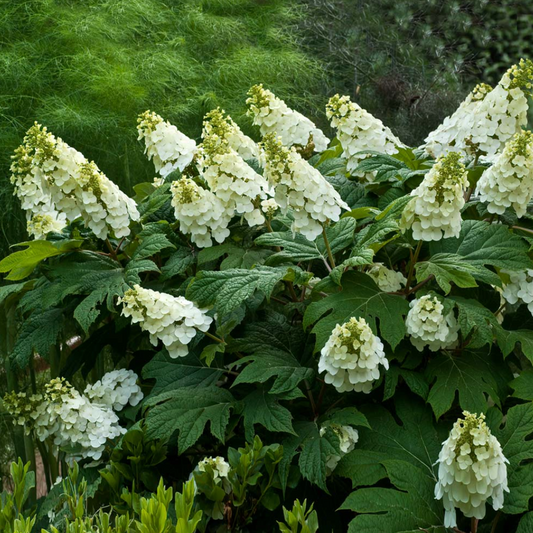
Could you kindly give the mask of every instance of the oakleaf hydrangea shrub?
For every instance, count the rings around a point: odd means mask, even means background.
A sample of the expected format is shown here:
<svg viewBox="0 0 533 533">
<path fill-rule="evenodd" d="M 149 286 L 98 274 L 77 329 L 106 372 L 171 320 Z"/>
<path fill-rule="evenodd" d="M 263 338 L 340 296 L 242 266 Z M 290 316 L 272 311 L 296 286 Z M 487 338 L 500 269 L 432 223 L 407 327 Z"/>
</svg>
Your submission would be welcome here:
<svg viewBox="0 0 533 533">
<path fill-rule="evenodd" d="M 261 84 L 251 88 L 246 100 L 257 134 L 250 138 L 221 107 L 208 111 L 193 140 L 153 110 L 139 116 L 139 150 L 154 162 L 154 180 L 137 186 L 135 198 L 128 198 L 91 162 L 39 124 L 32 127 L 13 157 L 13 188 L 27 214 L 30 238 L 0 262 L 6 280 L 0 288 L 2 353 L 9 389 L 1 408 L 13 424 L 17 453 L 26 460 L 39 453 L 50 496 L 39 503 L 36 514 L 14 515 L 6 502 L 3 519 L 14 532 L 39 527 L 46 531 L 107 532 L 336 531 L 525 532 L 531 528 L 533 438 L 533 207 L 533 134 L 523 128 L 531 96 L 533 64 L 527 59 L 510 68 L 496 88 L 479 84 L 458 109 L 419 147 L 407 147 L 389 128 L 345 96 L 335 95 L 324 108 L 337 136 L 330 140 L 307 118 Z"/>
</svg>

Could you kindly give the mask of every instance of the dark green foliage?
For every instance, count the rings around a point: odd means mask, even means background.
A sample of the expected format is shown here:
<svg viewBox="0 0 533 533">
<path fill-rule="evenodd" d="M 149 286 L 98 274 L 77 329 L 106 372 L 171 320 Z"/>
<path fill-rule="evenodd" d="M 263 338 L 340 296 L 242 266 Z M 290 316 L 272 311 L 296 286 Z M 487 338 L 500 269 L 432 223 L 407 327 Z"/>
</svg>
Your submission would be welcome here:
<svg viewBox="0 0 533 533">
<path fill-rule="evenodd" d="M 447 116 L 479 81 L 495 84 L 511 63 L 533 55 L 533 37 L 531 31 L 533 13 L 528 2 L 521 0 L 426 0 L 414 2 L 407 0 L 303 0 L 309 12 L 303 23 L 309 46 L 329 69 L 327 94 L 341 93 L 356 97 L 359 104 L 380 118 L 408 144 L 417 144 Z"/>
</svg>

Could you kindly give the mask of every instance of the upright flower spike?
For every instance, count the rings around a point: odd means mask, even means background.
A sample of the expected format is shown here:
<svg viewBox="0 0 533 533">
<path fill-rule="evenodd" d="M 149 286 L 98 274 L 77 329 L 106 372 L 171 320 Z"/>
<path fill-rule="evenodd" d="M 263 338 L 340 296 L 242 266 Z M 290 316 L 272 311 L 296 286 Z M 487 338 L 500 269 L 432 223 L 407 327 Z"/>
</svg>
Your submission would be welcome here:
<svg viewBox="0 0 533 533">
<path fill-rule="evenodd" d="M 230 147 L 229 143 L 219 136 L 213 134 L 205 137 L 203 142 L 199 149 L 198 167 L 202 176 L 207 183 L 210 189 L 223 203 L 229 210 L 234 210 L 239 214 L 243 215 L 250 226 L 262 224 L 265 220 L 260 207 L 260 201 L 267 198 L 269 186 L 265 178 L 253 170 L 235 150 Z"/>
<path fill-rule="evenodd" d="M 245 135 L 229 115 L 219 108 L 216 108 L 205 115 L 203 124 L 202 139 L 214 135 L 222 139 L 227 142 L 231 149 L 237 152 L 244 160 L 259 159 L 259 146 L 249 137 Z"/>
<path fill-rule="evenodd" d="M 421 184 L 411 192 L 412 198 L 404 209 L 400 226 L 404 230 L 412 228 L 414 240 L 437 241 L 443 238 L 458 237 L 461 229 L 461 210 L 464 205 L 464 193 L 468 185 L 467 173 L 465 167 L 460 161 L 461 155 L 455 151 L 439 158 L 433 167 L 425 176 Z"/>
<path fill-rule="evenodd" d="M 72 221 L 81 216 L 84 222 L 98 238 L 105 239 L 110 233 L 117 237 L 123 237 L 130 234 L 130 220 L 138 220 L 139 216 L 135 202 L 121 191 L 117 186 L 102 173 L 94 162 L 89 162 L 83 155 L 49 132 L 36 122 L 25 136 L 23 145 L 16 150 L 11 167 L 12 174 L 11 181 L 15 186 L 15 193 L 19 198 L 28 218 L 28 231 L 37 238 L 43 238 L 51 231 L 61 231 L 68 221 Z"/>
<path fill-rule="evenodd" d="M 359 152 L 371 150 L 387 154 L 395 154 L 403 144 L 383 123 L 351 100 L 349 96 L 341 96 L 337 94 L 331 98 L 326 106 L 326 115 L 331 122 L 331 126 L 337 130 L 337 136 L 343 149 L 343 156 L 347 161 L 347 169 L 350 174 L 369 181 L 373 181 L 375 173 L 354 172 L 360 161 L 370 156 Z"/>
<path fill-rule="evenodd" d="M 528 203 L 533 196 L 533 133 L 529 131 L 524 131 L 514 135 L 507 143 L 502 153 L 497 156 L 492 166 L 484 172 L 478 182 L 476 192 L 481 201 L 488 204 L 487 208 L 490 213 L 503 214 L 507 208 L 512 206 L 520 219 L 526 212 Z"/>
<path fill-rule="evenodd" d="M 457 341 L 458 335 L 459 327 L 452 311 L 444 316 L 444 306 L 438 298 L 430 295 L 425 295 L 420 298 L 414 300 L 410 302 L 410 309 L 406 318 L 406 329 L 412 343 L 420 352 L 427 345 L 431 351 L 438 351 L 445 348 L 451 347 Z"/>
<path fill-rule="evenodd" d="M 265 175 L 275 192 L 275 199 L 284 214 L 291 208 L 294 218 L 292 226 L 292 231 L 301 233 L 312 241 L 322 232 L 323 224 L 329 221 L 339 221 L 342 209 L 350 210 L 348 206 L 329 182 L 321 175 L 319 171 L 307 163 L 294 148 L 290 149 L 283 145 L 281 141 L 273 135 L 266 135 L 261 145 L 265 161 Z"/>
<path fill-rule="evenodd" d="M 319 362 L 319 373 L 326 372 L 324 380 L 328 384 L 333 384 L 338 392 L 354 391 L 367 393 L 371 391 L 373 382 L 380 377 L 379 365 L 383 365 L 386 370 L 389 365 L 383 349 L 383 342 L 374 334 L 364 318 L 357 319 L 352 317 L 349 321 L 341 325 L 337 325 L 322 350 Z"/>
<path fill-rule="evenodd" d="M 139 115 L 137 129 L 139 134 L 138 139 L 145 141 L 145 152 L 149 159 L 153 160 L 156 171 L 164 178 L 172 172 L 177 170 L 181 172 L 192 162 L 196 151 L 196 143 L 159 115 L 148 110 Z"/>
<path fill-rule="evenodd" d="M 117 302 L 123 304 L 122 315 L 131 318 L 133 323 L 138 323 L 143 330 L 149 332 L 151 342 L 155 347 L 161 339 L 172 358 L 183 357 L 188 354 L 188 345 L 196 335 L 197 331 L 206 332 L 209 328 L 213 319 L 207 315 L 205 310 L 197 308 L 192 302 L 181 296 L 176 297 L 135 285 L 133 289 L 129 289 Z"/>
<path fill-rule="evenodd" d="M 373 263 L 366 272 L 375 282 L 380 289 L 385 292 L 396 292 L 402 289 L 406 282 L 406 279 L 401 272 L 397 272 L 389 269 L 381 263 Z"/>
<path fill-rule="evenodd" d="M 443 501 L 445 512 L 445 528 L 457 527 L 456 508 L 459 508 L 466 517 L 481 519 L 485 517 L 487 500 L 491 499 L 493 510 L 500 510 L 504 505 L 504 492 L 509 492 L 507 484 L 507 460 L 503 454 L 501 446 L 486 424 L 484 414 L 478 415 L 463 411 L 464 418 L 456 420 L 447 440 L 443 444 L 437 463 L 439 464 L 438 479 L 435 489 L 435 498 Z"/>
<path fill-rule="evenodd" d="M 306 147 L 312 142 L 315 151 L 321 152 L 327 148 L 329 140 L 320 129 L 316 127 L 314 123 L 299 113 L 289 108 L 284 101 L 275 96 L 272 92 L 266 89 L 260 84 L 252 87 L 248 92 L 249 96 L 246 102 L 249 107 L 248 113 L 253 119 L 253 123 L 259 126 L 262 136 L 273 134 L 280 137 L 283 144 L 289 147 L 296 145 Z"/>
<path fill-rule="evenodd" d="M 174 209 L 174 213 L 182 233 L 190 235 L 191 241 L 200 247 L 209 247 L 213 245 L 212 239 L 221 244 L 230 234 L 228 227 L 234 212 L 233 207 L 229 207 L 210 191 L 199 186 L 191 179 L 183 178 L 171 184 L 172 198 L 171 202 Z"/>
<path fill-rule="evenodd" d="M 519 64 L 511 67 L 503 76 L 499 83 L 492 91 L 488 91 L 488 86 L 478 86 L 471 95 L 452 116 L 426 138 L 425 149 L 430 156 L 437 157 L 452 150 L 471 157 L 481 156 L 488 161 L 493 161 L 498 153 L 502 151 L 506 142 L 527 124 L 528 96 L 532 94 L 533 84 L 533 62 L 529 60 L 521 60 Z"/>
</svg>

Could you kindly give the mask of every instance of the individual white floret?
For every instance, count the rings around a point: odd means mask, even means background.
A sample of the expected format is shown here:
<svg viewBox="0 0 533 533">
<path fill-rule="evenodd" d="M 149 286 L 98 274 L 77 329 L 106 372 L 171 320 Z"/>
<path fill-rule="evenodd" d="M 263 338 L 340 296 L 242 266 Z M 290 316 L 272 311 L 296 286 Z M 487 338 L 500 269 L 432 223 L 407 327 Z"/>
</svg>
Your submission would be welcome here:
<svg viewBox="0 0 533 533">
<path fill-rule="evenodd" d="M 398 148 L 405 145 L 379 120 L 355 103 L 351 101 L 349 96 L 341 96 L 337 94 L 330 99 L 326 107 L 326 115 L 331 121 L 331 126 L 336 129 L 338 138 L 343 149 L 343 156 L 347 161 L 347 170 L 351 175 L 366 179 L 368 181 L 373 181 L 376 173 L 355 172 L 356 168 L 362 160 L 371 156 L 360 152 L 370 150 L 391 155 L 398 152 Z"/>
<path fill-rule="evenodd" d="M 199 151 L 199 169 L 200 173 L 207 183 L 210 189 L 229 209 L 233 209 L 239 214 L 243 215 L 250 226 L 262 224 L 265 220 L 260 208 L 260 201 L 267 198 L 269 186 L 265 178 L 253 170 L 236 151 L 232 149 L 226 141 L 217 135 L 213 134 L 205 137 Z"/>
<path fill-rule="evenodd" d="M 207 315 L 205 310 L 197 308 L 192 302 L 181 296 L 175 297 L 168 294 L 155 291 L 135 285 L 133 289 L 129 289 L 119 301 L 123 305 L 122 316 L 131 317 L 133 323 L 138 323 L 143 330 L 149 332 L 151 342 L 155 347 L 161 340 L 172 358 L 182 357 L 188 354 L 188 345 L 196 335 L 197 331 L 206 332 L 214 319 Z"/>
<path fill-rule="evenodd" d="M 433 157 L 437 157 L 451 150 L 460 152 L 464 156 L 476 157 L 481 156 L 487 161 L 493 161 L 497 154 L 503 150 L 505 143 L 527 123 L 528 97 L 531 93 L 533 76 L 533 62 L 521 60 L 519 64 L 512 67 L 505 73 L 497 86 L 490 92 L 488 86 L 478 86 L 470 97 L 464 102 L 457 112 L 426 138 L 425 150 Z"/>
<path fill-rule="evenodd" d="M 244 160 L 259 159 L 259 146 L 249 137 L 245 135 L 229 115 L 225 114 L 225 111 L 217 108 L 206 114 L 204 118 L 202 134 L 203 139 L 213 135 L 217 136 L 227 142 L 231 149 L 237 152 Z"/>
<path fill-rule="evenodd" d="M 274 216 L 279 209 L 280 206 L 278 204 L 274 198 L 267 198 L 269 199 L 262 200 L 261 203 L 261 209 L 267 218 L 270 219 Z"/>
<path fill-rule="evenodd" d="M 323 425 L 320 429 L 320 436 L 323 436 L 329 427 L 331 429 L 335 432 L 339 439 L 339 443 L 340 455 L 334 454 L 326 456 L 326 468 L 328 476 L 334 471 L 342 457 L 352 451 L 359 439 L 358 431 L 350 426 L 332 423 Z"/>
<path fill-rule="evenodd" d="M 444 312 L 444 305 L 437 297 L 429 295 L 425 295 L 410 302 L 410 309 L 406 318 L 406 329 L 412 343 L 420 352 L 427 345 L 431 351 L 436 351 L 453 346 L 457 340 L 458 336 L 459 327 L 452 310 L 445 317 Z"/>
<path fill-rule="evenodd" d="M 130 221 L 139 219 L 139 215 L 135 202 L 125 194 L 99 170 L 95 163 L 87 161 L 83 155 L 36 123 L 26 134 L 23 144 L 16 150 L 11 167 L 12 175 L 11 180 L 15 187 L 15 192 L 20 199 L 22 207 L 26 212 L 29 223 L 27 229 L 39 238 L 43 237 L 45 230 L 55 231 L 81 216 L 85 224 L 101 239 L 107 238 L 110 233 L 117 237 L 127 236 L 130 232 Z"/>
<path fill-rule="evenodd" d="M 502 269 L 501 273 L 508 276 L 508 281 L 504 282 L 503 287 L 503 297 L 505 301 L 511 304 L 515 304 L 518 303 L 527 305 L 529 311 L 533 316 L 533 269 L 529 269 L 522 271 L 510 271 Z"/>
<path fill-rule="evenodd" d="M 507 143 L 502 153 L 497 156 L 492 166 L 483 173 L 477 184 L 476 193 L 482 202 L 487 203 L 487 208 L 490 213 L 503 214 L 507 208 L 512 206 L 520 219 L 526 212 L 528 203 L 533 196 L 533 132 L 524 131 L 514 135 Z"/>
<path fill-rule="evenodd" d="M 313 143 L 315 151 L 321 152 L 327 148 L 329 140 L 320 129 L 316 127 L 314 123 L 299 113 L 289 108 L 284 101 L 275 96 L 271 91 L 264 89 L 262 85 L 255 85 L 250 89 L 247 101 L 249 108 L 248 114 L 253 117 L 253 123 L 259 126 L 261 135 L 273 134 L 280 137 L 283 144 L 290 147 L 296 145 L 303 147 L 307 147 L 309 143 Z"/>
<path fill-rule="evenodd" d="M 324 224 L 330 221 L 337 222 L 340 218 L 342 209 L 350 210 L 348 206 L 329 182 L 321 175 L 319 171 L 304 160 L 294 148 L 289 149 L 283 145 L 279 139 L 272 135 L 267 135 L 264 139 L 262 144 L 265 161 L 265 175 L 274 189 L 274 198 L 284 214 L 291 210 L 294 218 L 292 225 L 292 231 L 301 233 L 310 240 L 314 240 L 322 232 Z"/>
<path fill-rule="evenodd" d="M 380 289 L 385 292 L 396 292 L 400 290 L 404 287 L 407 280 L 403 274 L 389 269 L 383 263 L 373 263 L 366 272 L 375 282 Z"/>
<path fill-rule="evenodd" d="M 504 501 L 504 492 L 509 492 L 507 481 L 507 460 L 503 454 L 501 446 L 486 424 L 484 415 L 478 415 L 463 411 L 464 418 L 456 420 L 447 440 L 443 444 L 437 463 L 439 464 L 438 479 L 435 488 L 435 499 L 442 499 L 445 510 L 445 527 L 452 528 L 457 527 L 456 508 L 460 509 L 465 516 L 481 520 L 485 517 L 486 505 L 490 499 L 494 510 L 502 509 Z"/>
<path fill-rule="evenodd" d="M 116 411 L 120 411 L 128 404 L 135 406 L 142 400 L 143 396 L 141 389 L 137 383 L 139 377 L 132 370 L 120 369 L 105 373 L 101 380 L 93 384 L 88 384 L 83 394 L 94 403 L 107 406 Z"/>
<path fill-rule="evenodd" d="M 165 177 L 172 172 L 177 170 L 181 172 L 192 162 L 196 151 L 196 142 L 181 132 L 173 125 L 154 112 L 147 111 L 139 115 L 137 128 L 139 133 L 139 140 L 143 139 L 145 143 L 145 152 L 149 159 L 153 160 L 157 172 L 163 177 Z"/>
<path fill-rule="evenodd" d="M 389 365 L 383 349 L 383 342 L 374 334 L 364 318 L 357 319 L 352 317 L 349 321 L 341 325 L 337 325 L 322 350 L 319 362 L 319 373 L 326 372 L 325 382 L 334 385 L 339 392 L 354 391 L 367 393 L 371 391 L 373 383 L 380 375 L 379 365 L 383 365 L 387 370 Z"/>
<path fill-rule="evenodd" d="M 174 208 L 174 213 L 180 227 L 180 231 L 191 236 L 191 241 L 201 247 L 209 247 L 213 245 L 213 239 L 220 244 L 231 234 L 228 226 L 234 213 L 234 208 L 225 204 L 210 191 L 199 186 L 191 179 L 183 178 L 171 184 L 172 199 L 171 203 Z"/>
<path fill-rule="evenodd" d="M 404 230 L 412 228 L 414 240 L 435 241 L 443 238 L 458 237 L 460 233 L 462 220 L 461 215 L 461 210 L 465 203 L 464 193 L 468 185 L 467 173 L 465 167 L 460 161 L 461 156 L 456 152 L 451 152 L 440 158 L 425 176 L 421 184 L 411 192 L 412 198 L 404 209 L 400 226 Z"/>
</svg>

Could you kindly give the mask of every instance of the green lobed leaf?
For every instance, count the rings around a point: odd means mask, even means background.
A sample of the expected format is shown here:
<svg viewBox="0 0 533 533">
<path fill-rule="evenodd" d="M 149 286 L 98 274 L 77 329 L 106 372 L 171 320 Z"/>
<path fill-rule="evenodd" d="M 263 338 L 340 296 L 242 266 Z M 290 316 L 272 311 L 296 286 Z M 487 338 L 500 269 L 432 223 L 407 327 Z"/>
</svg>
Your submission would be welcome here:
<svg viewBox="0 0 533 533">
<path fill-rule="evenodd" d="M 505 226 L 496 224 L 490 224 L 484 221 L 466 220 L 462 222 L 460 237 L 444 239 L 430 244 L 431 257 L 437 254 L 453 254 L 460 257 L 466 263 L 476 268 L 476 275 L 471 274 L 479 281 L 495 285 L 501 286 L 501 281 L 497 274 L 485 267 L 486 265 L 511 270 L 521 270 L 533 267 L 533 263 L 527 254 L 528 248 L 524 241 Z"/>
<path fill-rule="evenodd" d="M 187 247 L 183 246 L 178 246 L 175 252 L 170 256 L 161 270 L 162 274 L 161 279 L 166 280 L 176 276 L 184 274 L 188 268 L 194 264 L 195 260 L 195 256 L 194 251 Z"/>
<path fill-rule="evenodd" d="M 255 430 L 254 426 L 257 424 L 261 425 L 271 432 L 282 432 L 295 434 L 292 424 L 292 416 L 289 410 L 278 403 L 281 397 L 274 395 L 263 389 L 259 388 L 245 397 L 242 401 L 245 433 L 245 437 L 248 442 L 252 441 L 255 435 Z"/>
<path fill-rule="evenodd" d="M 529 370 L 524 370 L 514 379 L 508 385 L 514 390 L 513 397 L 519 398 L 524 400 L 533 401 L 533 369 L 527 369 Z"/>
<path fill-rule="evenodd" d="M 133 254 L 132 259 L 138 261 L 152 256 L 166 249 L 175 247 L 163 233 L 153 233 L 143 238 L 141 242 Z"/>
<path fill-rule="evenodd" d="M 23 279 L 30 275 L 38 264 L 44 260 L 79 248 L 83 241 L 81 240 L 65 240 L 54 242 L 43 240 L 34 240 L 20 243 L 14 246 L 26 246 L 24 250 L 18 251 L 11 254 L 0 261 L 0 273 L 4 273 L 9 272 L 5 279 L 16 281 Z"/>
<path fill-rule="evenodd" d="M 320 350 L 326 342 L 335 326 L 346 322 L 352 317 L 364 317 L 376 332 L 376 319 L 379 319 L 379 336 L 387 341 L 394 349 L 406 334 L 404 318 L 409 310 L 409 304 L 403 297 L 381 292 L 370 277 L 365 274 L 351 271 L 346 273 L 342 278 L 342 291 L 331 294 L 321 300 L 311 303 L 305 312 L 303 325 L 306 328 L 315 323 L 312 332 L 317 335 L 316 350 Z"/>
<path fill-rule="evenodd" d="M 178 431 L 178 446 L 180 455 L 195 444 L 203 433 L 206 425 L 210 424 L 211 434 L 221 442 L 225 442 L 225 431 L 229 422 L 230 412 L 237 404 L 229 391 L 213 386 L 200 388 L 196 387 L 183 387 L 165 392 L 146 401 L 144 405 L 148 408 L 146 416 L 147 432 L 148 436 L 168 441 L 174 433 Z"/>
<path fill-rule="evenodd" d="M 157 353 L 152 360 L 143 367 L 142 375 L 144 379 L 155 379 L 156 382 L 151 392 L 151 397 L 180 388 L 195 388 L 199 389 L 214 386 L 222 375 L 222 370 L 206 366 L 194 354 L 190 353 L 185 357 L 173 359 L 169 356 L 167 351 L 164 350 Z"/>
<path fill-rule="evenodd" d="M 507 382 L 512 379 L 512 373 L 496 351 L 489 353 L 464 350 L 457 356 L 442 351 L 431 358 L 426 371 L 426 376 L 431 388 L 427 400 L 438 419 L 451 408 L 457 393 L 459 406 L 464 410 L 479 413 L 487 411 L 489 397 L 500 406 L 507 395 Z"/>
</svg>

